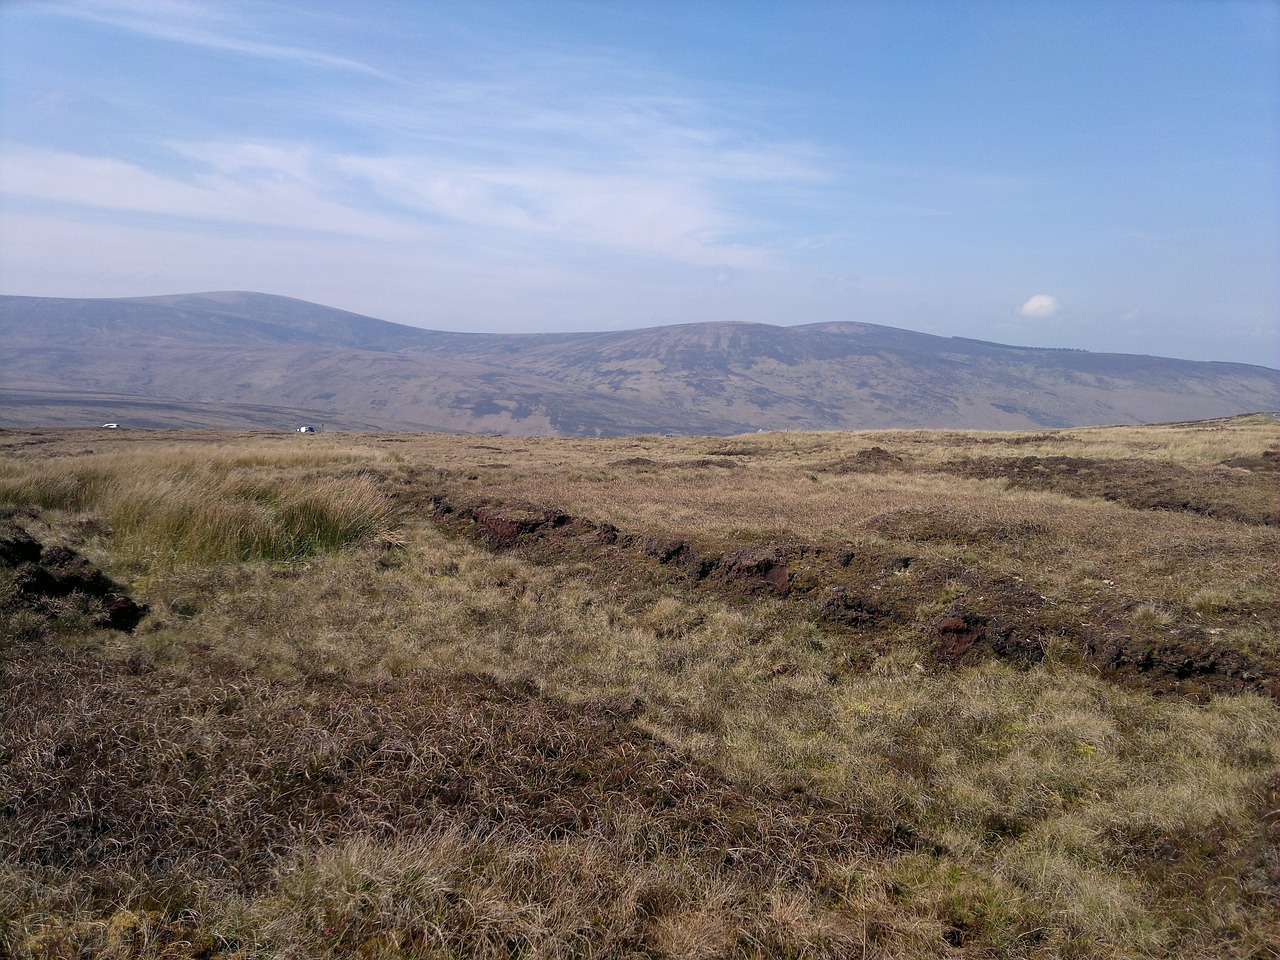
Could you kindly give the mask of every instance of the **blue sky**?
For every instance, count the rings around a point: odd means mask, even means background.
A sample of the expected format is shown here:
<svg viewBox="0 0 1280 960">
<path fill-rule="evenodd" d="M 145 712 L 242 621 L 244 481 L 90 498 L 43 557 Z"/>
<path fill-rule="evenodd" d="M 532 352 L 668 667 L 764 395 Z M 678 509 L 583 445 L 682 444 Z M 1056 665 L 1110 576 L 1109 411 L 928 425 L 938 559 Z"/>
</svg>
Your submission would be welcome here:
<svg viewBox="0 0 1280 960">
<path fill-rule="evenodd" d="M 1280 365 L 1280 5 L 1268 0 L 842 2 L 713 0 L 230 3 L 195 0 L 10 0 L 0 3 L 0 292 L 52 296 L 131 296 L 237 288 L 283 294 L 433 329 L 509 332 L 616 329 L 712 319 L 794 324 L 848 319 L 1014 343 Z"/>
</svg>

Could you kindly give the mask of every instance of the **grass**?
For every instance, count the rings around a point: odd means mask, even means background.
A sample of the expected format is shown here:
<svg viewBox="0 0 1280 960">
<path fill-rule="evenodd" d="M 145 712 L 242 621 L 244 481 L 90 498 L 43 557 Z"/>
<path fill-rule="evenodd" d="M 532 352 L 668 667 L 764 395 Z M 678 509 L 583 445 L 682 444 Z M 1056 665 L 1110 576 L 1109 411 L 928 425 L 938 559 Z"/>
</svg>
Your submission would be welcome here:
<svg viewBox="0 0 1280 960">
<path fill-rule="evenodd" d="M 387 529 L 389 504 L 368 476 L 331 471 L 335 463 L 350 462 L 349 458 L 243 453 L 208 456 L 191 448 L 143 454 L 134 451 L 70 457 L 35 467 L 30 463 L 12 462 L 0 470 L 0 496 L 13 507 L 84 513 L 103 518 L 114 532 L 114 554 L 124 565 L 146 570 L 185 564 L 267 560 L 293 560 L 361 542 Z"/>
<path fill-rule="evenodd" d="M 4 432 L 0 488 L 12 523 L 90 556 L 152 610 L 132 635 L 100 630 L 74 604 L 33 612 L 11 570 L 0 603 L 7 630 L 0 656 L 0 950 L 16 956 L 223 957 L 1275 957 L 1280 708 L 1228 667 L 1235 655 L 1264 680 L 1277 678 L 1276 526 L 1181 509 L 1149 509 L 1053 486 L 1033 490 L 945 471 L 961 456 L 1046 457 L 1066 445 L 1099 462 L 1136 453 L 1181 484 L 1224 470 L 1242 480 L 1215 493 L 1224 504 L 1251 502 L 1250 471 L 1219 465 L 1275 447 L 1275 424 L 1249 422 L 1021 435 L 900 433 L 576 440 L 410 436 L 129 435 Z M 950 668 L 934 647 L 935 624 L 958 610 L 1028 641 L 1035 661 L 977 657 Z M 512 518 L 552 507 L 570 516 L 495 548 L 470 538 L 464 503 Z M 758 555 L 784 556 L 792 588 L 783 593 L 742 573 Z M 1156 652 L 1147 673 L 1098 658 L 1106 644 Z M 660 559 L 677 542 L 709 572 Z M 1179 658 L 1212 666 L 1209 674 L 1177 677 Z"/>
</svg>

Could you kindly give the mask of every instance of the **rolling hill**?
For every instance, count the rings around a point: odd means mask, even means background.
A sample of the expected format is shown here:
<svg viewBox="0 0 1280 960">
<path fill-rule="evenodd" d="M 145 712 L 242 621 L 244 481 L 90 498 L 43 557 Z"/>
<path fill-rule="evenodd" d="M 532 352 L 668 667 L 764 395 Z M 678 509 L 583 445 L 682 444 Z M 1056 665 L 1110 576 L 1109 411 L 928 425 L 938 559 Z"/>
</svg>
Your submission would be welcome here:
<svg viewBox="0 0 1280 960">
<path fill-rule="evenodd" d="M 740 323 L 703 323 L 601 333 L 510 335 L 453 333 L 404 326 L 290 298 L 242 291 L 121 299 L 0 297 L 0 425 L 90 425 L 110 420 L 137 427 L 288 427 L 311 421 L 332 429 L 469 432 L 521 435 L 732 434 L 764 429 L 956 428 L 1018 429 L 1201 419 L 1280 407 L 1280 371 L 1261 366 L 1022 347 L 930 335 L 857 321 L 782 327 Z"/>
</svg>

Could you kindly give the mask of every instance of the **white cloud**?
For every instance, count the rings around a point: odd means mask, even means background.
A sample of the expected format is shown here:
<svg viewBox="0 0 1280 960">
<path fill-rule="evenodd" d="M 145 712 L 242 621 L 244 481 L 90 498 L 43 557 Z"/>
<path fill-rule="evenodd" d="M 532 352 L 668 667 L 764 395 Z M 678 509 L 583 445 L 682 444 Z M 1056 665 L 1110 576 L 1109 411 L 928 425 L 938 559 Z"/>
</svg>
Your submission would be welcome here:
<svg viewBox="0 0 1280 960">
<path fill-rule="evenodd" d="M 285 44 L 264 43 L 247 36 L 235 36 L 236 31 L 246 32 L 254 29 L 251 23 L 237 23 L 224 6 L 190 0 L 77 0 L 73 3 L 52 3 L 45 8 L 48 12 L 96 22 L 154 39 L 270 60 L 291 62 L 385 77 L 385 73 L 357 60 Z"/>
<path fill-rule="evenodd" d="M 638 172 L 609 174 L 563 169 L 480 167 L 441 158 L 413 157 L 388 158 L 344 157 L 339 164 L 348 175 L 360 177 L 381 196 L 412 211 L 464 225 L 498 230 L 517 242 L 522 236 L 538 236 L 558 243 L 600 247 L 631 254 L 705 265 L 725 263 L 740 267 L 759 264 L 767 258 L 763 250 L 731 242 L 731 237 L 740 224 L 737 218 L 720 209 L 706 185 L 694 180 L 669 179 Z"/>
<path fill-rule="evenodd" d="M 1058 313 L 1060 309 L 1060 303 L 1055 297 L 1045 294 L 1039 294 L 1031 297 L 1022 305 L 1019 312 L 1022 317 L 1034 319 L 1047 319 Z"/>
<path fill-rule="evenodd" d="M 184 177 L 157 173 L 137 164 L 108 157 L 90 157 L 64 151 L 5 144 L 0 152 L 0 179 L 5 195 L 94 208 L 225 223 L 236 223 L 296 230 L 329 232 L 378 239 L 404 238 L 407 227 L 389 218 L 361 210 L 336 198 L 338 183 L 319 188 L 303 170 L 306 158 L 296 152 L 264 148 L 209 145 L 206 163 Z M 188 144 L 181 152 L 194 159 L 202 150 Z"/>
<path fill-rule="evenodd" d="M 393 75 L 333 53 L 371 53 L 358 30 L 349 43 L 333 39 L 336 8 L 306 13 L 305 30 L 284 31 L 297 17 L 274 5 L 235 5 L 195 0 L 55 0 L 45 10 L 145 37 L 257 57 L 369 73 L 394 82 L 240 87 L 234 74 L 221 98 L 245 97 L 262 113 L 290 118 L 289 135 L 277 140 L 254 123 L 218 124 L 222 109 L 179 139 L 143 128 L 113 146 L 0 142 L 0 196 L 19 199 L 23 210 L 79 221 L 125 214 L 120 224 L 175 217 L 174 229 L 233 231 L 249 242 L 258 227 L 405 242 L 420 248 L 461 251 L 490 264 L 535 263 L 548 272 L 589 258 L 624 272 L 642 263 L 742 270 L 774 266 L 794 252 L 779 228 L 780 213 L 823 189 L 830 159 L 810 143 L 753 122 L 744 91 L 727 88 L 689 90 L 688 84 L 620 51 L 595 52 L 548 43 L 530 49 L 479 31 L 465 19 L 440 15 L 438 25 L 455 41 L 417 59 L 372 60 Z M 202 99 L 193 96 L 188 115 L 198 120 Z"/>
</svg>

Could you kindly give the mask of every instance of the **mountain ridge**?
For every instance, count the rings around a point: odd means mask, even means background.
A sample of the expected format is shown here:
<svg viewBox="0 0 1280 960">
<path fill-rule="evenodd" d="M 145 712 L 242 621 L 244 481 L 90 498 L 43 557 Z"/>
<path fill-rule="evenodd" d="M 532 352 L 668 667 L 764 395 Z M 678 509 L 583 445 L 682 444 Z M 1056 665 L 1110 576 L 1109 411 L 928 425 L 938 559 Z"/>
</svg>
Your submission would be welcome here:
<svg viewBox="0 0 1280 960">
<path fill-rule="evenodd" d="M 38 410 L 47 419 L 56 405 L 31 400 L 80 393 L 80 407 L 63 411 L 65 423 L 109 408 L 105 395 L 155 402 L 148 424 L 241 426 L 236 414 L 193 416 L 200 404 L 252 408 L 254 426 L 271 407 L 292 422 L 305 411 L 335 428 L 593 436 L 635 433 L 740 433 L 763 429 L 951 428 L 996 430 L 1202 419 L 1280 407 L 1280 371 L 1257 365 L 1018 346 L 922 333 L 855 320 L 781 326 L 727 321 L 580 333 L 460 333 L 411 327 L 293 298 L 242 291 L 108 299 L 0 296 L 0 388 L 22 403 L 0 397 L 0 424 L 20 426 Z M 180 404 L 186 412 L 163 414 L 163 404 Z"/>
</svg>

